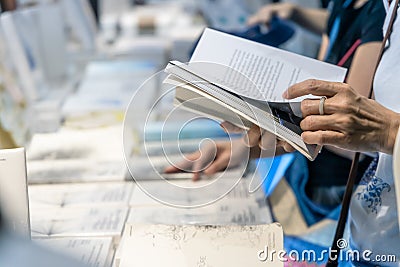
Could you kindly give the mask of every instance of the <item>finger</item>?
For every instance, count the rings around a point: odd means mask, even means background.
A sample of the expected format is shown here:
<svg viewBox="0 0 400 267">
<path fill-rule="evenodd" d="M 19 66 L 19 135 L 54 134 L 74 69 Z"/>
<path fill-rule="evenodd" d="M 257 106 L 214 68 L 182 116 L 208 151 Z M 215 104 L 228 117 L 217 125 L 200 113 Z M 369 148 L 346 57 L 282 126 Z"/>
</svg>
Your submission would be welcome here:
<svg viewBox="0 0 400 267">
<path fill-rule="evenodd" d="M 290 153 L 296 151 L 296 149 L 292 147 L 289 143 L 285 142 L 282 142 L 282 145 L 281 145 L 286 152 Z"/>
<path fill-rule="evenodd" d="M 343 101 L 344 100 L 341 100 L 337 97 L 333 97 L 331 98 L 327 98 L 323 104 L 323 110 L 325 115 L 331 115 L 337 113 L 343 113 L 348 111 L 349 109 L 349 105 L 345 104 L 344 106 Z M 319 107 L 321 103 L 321 99 L 304 99 L 301 103 L 301 108 L 302 116 L 305 117 L 312 115 L 320 115 Z"/>
<path fill-rule="evenodd" d="M 304 142 L 308 144 L 327 145 L 332 145 L 340 147 L 342 147 L 345 139 L 345 135 L 343 133 L 332 131 L 317 131 L 313 132 L 307 131 L 302 133 L 302 138 Z"/>
<path fill-rule="evenodd" d="M 312 115 L 308 116 L 301 121 L 300 126 L 303 131 L 311 131 L 326 130 L 341 131 L 346 130 L 345 128 L 349 126 L 345 123 L 341 123 L 342 120 L 343 122 L 343 116 L 339 114 L 335 114 L 331 115 Z"/>
<path fill-rule="evenodd" d="M 198 160 L 194 162 L 192 170 L 193 175 L 192 180 L 195 181 L 199 180 L 201 175 L 202 168 L 203 162 L 202 163 L 201 158 L 198 159 Z"/>
<path fill-rule="evenodd" d="M 296 151 L 296 149 L 291 146 L 288 142 L 282 140 L 278 140 L 277 147 L 282 147 L 286 152 L 290 153 Z"/>
<path fill-rule="evenodd" d="M 246 146 L 250 147 L 254 147 L 258 145 L 262 133 L 259 127 L 255 125 L 253 125 L 244 137 L 244 142 Z"/>
<path fill-rule="evenodd" d="M 199 172 L 194 172 L 192 177 L 192 181 L 197 181 L 201 179 L 201 173 Z"/>
<path fill-rule="evenodd" d="M 243 133 L 244 131 L 243 129 L 237 126 L 233 125 L 233 124 L 226 121 L 225 121 L 220 124 L 220 125 L 224 130 L 225 132 L 230 133 Z"/>
<path fill-rule="evenodd" d="M 270 9 L 268 6 L 261 9 L 261 10 L 249 18 L 247 22 L 247 25 L 252 26 L 258 24 L 263 23 L 268 25 L 270 23 L 271 19 L 275 14 L 276 12 Z"/>
<path fill-rule="evenodd" d="M 192 168 L 193 163 L 199 158 L 201 154 L 200 151 L 199 151 L 186 155 L 185 155 L 183 160 L 182 160 L 175 164 L 173 162 L 171 166 L 167 166 L 164 170 L 164 173 L 175 173 L 185 171 L 190 171 Z"/>
<path fill-rule="evenodd" d="M 331 82 L 311 79 L 295 84 L 290 87 L 283 93 L 283 97 L 287 99 L 291 99 L 296 98 L 301 96 L 305 96 L 310 94 L 318 96 L 324 96 L 331 97 L 335 95 L 346 87 L 346 89 L 349 85 L 342 83 Z"/>
<path fill-rule="evenodd" d="M 262 134 L 261 138 L 259 142 L 259 147 L 264 150 L 269 150 L 273 148 L 276 148 L 277 141 L 276 140 L 276 136 L 268 131 L 262 130 Z"/>
<path fill-rule="evenodd" d="M 175 173 L 180 171 L 182 170 L 173 165 L 169 166 L 168 165 L 165 169 L 164 167 L 164 173 Z"/>
<path fill-rule="evenodd" d="M 215 160 L 216 154 L 206 147 L 205 149 L 201 151 L 201 155 L 198 159 L 193 162 L 193 166 L 192 169 L 193 175 L 192 180 L 195 181 L 199 180 L 202 172 L 211 165 L 214 160 Z"/>
<path fill-rule="evenodd" d="M 252 16 L 247 20 L 247 25 L 250 26 L 251 26 L 255 25 L 259 23 L 259 19 L 258 14 L 256 14 Z"/>
<path fill-rule="evenodd" d="M 223 170 L 226 169 L 229 163 L 229 155 L 227 155 L 225 156 L 217 157 L 213 163 L 207 168 L 204 170 L 204 174 L 208 175 L 215 174 L 215 173 Z"/>
</svg>

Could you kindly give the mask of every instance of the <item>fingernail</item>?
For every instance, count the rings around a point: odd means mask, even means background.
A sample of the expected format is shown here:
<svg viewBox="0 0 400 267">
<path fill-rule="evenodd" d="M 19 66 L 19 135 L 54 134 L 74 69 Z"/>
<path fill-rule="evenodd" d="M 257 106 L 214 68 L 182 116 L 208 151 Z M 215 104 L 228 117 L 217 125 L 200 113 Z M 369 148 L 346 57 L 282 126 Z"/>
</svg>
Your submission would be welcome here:
<svg viewBox="0 0 400 267">
<path fill-rule="evenodd" d="M 193 174 L 192 181 L 196 181 L 200 180 L 200 174 L 201 173 L 197 172 Z"/>
<path fill-rule="evenodd" d="M 288 97 L 288 91 L 286 90 L 282 95 L 283 98 L 287 99 Z"/>
</svg>

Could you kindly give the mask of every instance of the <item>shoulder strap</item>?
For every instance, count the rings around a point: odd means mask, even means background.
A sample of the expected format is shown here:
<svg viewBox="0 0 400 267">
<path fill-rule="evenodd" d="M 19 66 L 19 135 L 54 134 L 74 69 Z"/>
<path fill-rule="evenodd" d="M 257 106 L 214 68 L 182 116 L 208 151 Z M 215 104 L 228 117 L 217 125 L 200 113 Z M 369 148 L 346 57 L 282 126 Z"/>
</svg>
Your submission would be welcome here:
<svg viewBox="0 0 400 267">
<path fill-rule="evenodd" d="M 358 47 L 359 47 L 362 42 L 362 40 L 361 39 L 357 39 L 350 48 L 345 54 L 339 61 L 337 64 L 339 66 L 343 66 L 347 61 L 355 52 Z"/>
<path fill-rule="evenodd" d="M 345 192 L 342 202 L 342 206 L 339 219 L 330 252 L 329 258 L 326 267 L 338 267 L 338 260 L 340 253 L 340 247 L 338 244 L 343 236 L 348 216 L 349 209 L 354 186 L 357 174 L 358 163 L 360 157 L 360 153 L 356 152 L 353 159 Z M 379 59 L 375 68 L 375 73 L 381 59 L 386 46 L 388 40 L 392 31 L 397 12 L 397 8 L 399 4 L 399 0 L 397 0 L 390 4 L 395 4 L 395 7 L 391 16 L 387 31 L 383 40 L 380 52 Z M 369 98 L 371 98 L 373 93 L 373 86 L 372 84 L 369 94 Z"/>
</svg>

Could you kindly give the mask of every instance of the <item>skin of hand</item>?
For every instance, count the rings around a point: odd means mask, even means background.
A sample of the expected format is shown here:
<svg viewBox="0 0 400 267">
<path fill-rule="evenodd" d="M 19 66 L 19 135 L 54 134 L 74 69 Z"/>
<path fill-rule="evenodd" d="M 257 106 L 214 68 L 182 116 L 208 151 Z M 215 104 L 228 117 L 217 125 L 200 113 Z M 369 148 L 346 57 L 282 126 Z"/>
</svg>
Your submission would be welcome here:
<svg viewBox="0 0 400 267">
<path fill-rule="evenodd" d="M 255 125 L 253 125 L 247 132 L 243 138 L 243 142 L 246 147 L 255 148 L 259 148 L 259 150 L 251 150 L 251 158 L 269 157 L 295 151 L 293 147 L 285 141 L 277 140 L 275 135 L 264 130 Z M 220 124 L 226 131 L 232 133 L 243 132 L 242 129 L 228 122 L 224 122 Z M 266 151 L 270 151 L 275 150 L 273 154 L 269 153 L 265 153 Z"/>
<path fill-rule="evenodd" d="M 368 42 L 370 43 L 363 44 L 358 47 L 354 54 L 354 56 L 346 78 L 346 83 L 363 96 L 367 96 L 371 87 L 375 71 L 375 67 L 377 64 L 380 52 L 381 42 Z M 337 148 L 333 146 L 325 146 L 325 150 L 326 149 L 339 155 L 346 158 L 351 159 L 354 157 L 354 152 Z M 319 59 L 322 60 L 325 58 L 326 49 L 329 43 L 329 39 L 328 36 L 324 35 L 321 45 Z"/>
<path fill-rule="evenodd" d="M 276 156 L 282 154 L 286 152 L 292 152 L 296 150 L 290 145 L 286 142 L 281 140 L 277 140 L 275 135 L 267 131 L 262 129 L 255 125 L 253 125 L 244 137 L 243 140 L 246 146 L 251 147 L 259 147 L 263 151 L 271 150 L 272 148 L 277 150 Z M 285 152 L 283 152 L 278 148 L 283 148 Z"/>
<path fill-rule="evenodd" d="M 272 3 L 264 6 L 256 13 L 247 20 L 248 25 L 265 24 L 269 24 L 273 17 L 277 16 L 281 19 L 287 20 L 291 20 L 304 28 L 317 34 L 323 34 L 326 27 L 326 23 L 328 19 L 329 13 L 326 9 L 303 8 L 295 4 L 291 3 Z"/>
<path fill-rule="evenodd" d="M 163 171 L 166 173 L 174 173 L 184 171 L 193 172 L 193 181 L 197 181 L 201 178 L 201 174 L 210 175 L 222 170 L 239 166 L 249 160 L 249 148 L 245 146 L 241 139 L 237 139 L 232 141 L 224 141 L 213 143 L 208 143 L 202 147 L 200 150 L 185 156 L 187 159 L 182 161 L 175 166 L 169 166 Z"/>
<path fill-rule="evenodd" d="M 301 108 L 304 118 L 300 125 L 303 130 L 302 139 L 309 144 L 332 145 L 341 148 L 354 151 L 377 151 L 389 154 L 392 154 L 395 140 L 400 123 L 400 114 L 386 108 L 377 102 L 359 94 L 347 84 L 315 80 L 308 80 L 291 86 L 283 95 L 284 98 L 291 99 L 310 94 L 318 96 L 327 96 L 324 106 L 324 111 L 325 115 L 319 115 L 319 106 L 320 100 L 315 100 L 307 99 L 302 101 Z"/>
<path fill-rule="evenodd" d="M 269 23 L 274 16 L 277 16 L 282 19 L 291 19 L 293 13 L 295 9 L 296 5 L 295 5 L 291 3 L 273 3 L 264 6 L 256 13 L 250 17 L 247 22 L 249 24 L 247 25 L 265 24 L 269 24 Z"/>
</svg>

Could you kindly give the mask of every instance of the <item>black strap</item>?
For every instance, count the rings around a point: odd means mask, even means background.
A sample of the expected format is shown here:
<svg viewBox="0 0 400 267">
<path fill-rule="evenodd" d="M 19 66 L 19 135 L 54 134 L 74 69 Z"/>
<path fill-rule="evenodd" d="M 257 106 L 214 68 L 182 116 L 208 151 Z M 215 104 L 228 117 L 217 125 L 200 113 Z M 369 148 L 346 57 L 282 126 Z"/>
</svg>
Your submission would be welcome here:
<svg viewBox="0 0 400 267">
<path fill-rule="evenodd" d="M 342 202 L 342 206 L 338 223 L 332 245 L 328 261 L 326 267 L 337 267 L 340 253 L 340 247 L 338 244 L 339 241 L 343 236 L 348 216 L 351 199 L 355 182 L 357 175 L 357 170 L 360 156 L 360 152 L 356 152 L 353 159 L 352 164 L 349 175 L 344 196 Z M 389 39 L 390 35 L 392 31 L 397 12 L 397 7 L 399 3 L 399 0 L 396 0 L 395 3 L 390 3 L 396 5 L 391 16 L 387 31 L 383 40 L 378 61 L 376 65 L 375 72 L 384 52 L 386 44 Z M 369 98 L 371 98 L 373 94 L 373 83 L 372 83 L 369 94 Z"/>
</svg>

